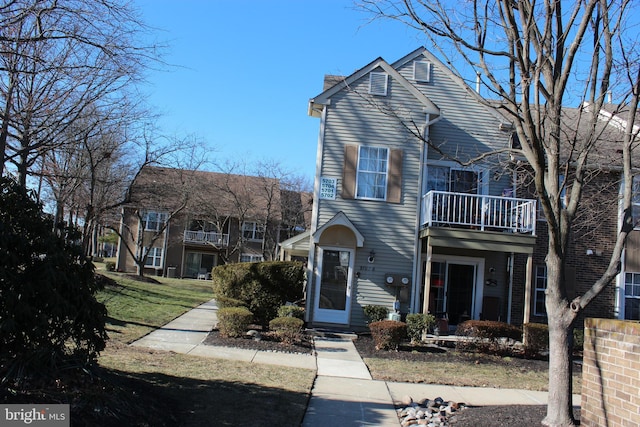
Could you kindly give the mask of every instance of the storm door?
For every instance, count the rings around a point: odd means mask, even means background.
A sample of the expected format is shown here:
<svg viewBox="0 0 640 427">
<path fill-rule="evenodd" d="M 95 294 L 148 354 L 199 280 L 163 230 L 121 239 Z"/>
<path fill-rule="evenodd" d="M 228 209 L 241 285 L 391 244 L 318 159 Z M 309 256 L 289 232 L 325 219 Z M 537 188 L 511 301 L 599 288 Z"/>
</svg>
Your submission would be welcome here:
<svg viewBox="0 0 640 427">
<path fill-rule="evenodd" d="M 351 287 L 353 272 L 353 251 L 348 249 L 330 248 L 321 248 L 319 258 L 319 268 L 318 272 L 319 280 L 315 295 L 314 322 L 320 322 L 342 324 L 348 324 L 349 320 L 351 300 Z"/>
</svg>

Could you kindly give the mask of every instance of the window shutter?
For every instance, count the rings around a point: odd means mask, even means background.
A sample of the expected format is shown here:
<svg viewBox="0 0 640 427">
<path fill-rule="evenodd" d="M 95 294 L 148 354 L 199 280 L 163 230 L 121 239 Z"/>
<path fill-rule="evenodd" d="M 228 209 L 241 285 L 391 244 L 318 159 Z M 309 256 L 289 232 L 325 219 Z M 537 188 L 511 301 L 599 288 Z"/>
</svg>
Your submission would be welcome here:
<svg viewBox="0 0 640 427">
<path fill-rule="evenodd" d="M 357 165 L 358 147 L 355 145 L 346 145 L 344 155 L 343 175 L 342 184 L 342 190 L 341 194 L 343 199 L 353 199 L 355 196 Z"/>
<path fill-rule="evenodd" d="M 401 149 L 392 149 L 390 153 L 389 160 L 388 182 L 387 193 L 387 201 L 391 203 L 401 203 L 402 185 L 402 167 L 403 153 Z"/>
<path fill-rule="evenodd" d="M 387 96 L 387 85 L 388 77 L 386 73 L 374 72 L 370 72 L 369 93 L 371 94 L 376 95 Z"/>
</svg>

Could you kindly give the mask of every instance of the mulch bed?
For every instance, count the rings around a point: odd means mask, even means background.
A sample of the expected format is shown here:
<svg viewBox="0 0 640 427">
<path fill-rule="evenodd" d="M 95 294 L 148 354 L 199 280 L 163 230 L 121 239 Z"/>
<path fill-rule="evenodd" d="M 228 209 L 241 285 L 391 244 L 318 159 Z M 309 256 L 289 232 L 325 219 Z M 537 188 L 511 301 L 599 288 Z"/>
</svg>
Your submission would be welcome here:
<svg viewBox="0 0 640 427">
<path fill-rule="evenodd" d="M 248 335 L 238 338 L 230 338 L 222 337 L 218 330 L 212 330 L 204 341 L 204 344 L 213 346 L 232 347 L 243 349 L 278 352 L 302 354 L 313 354 L 312 336 L 305 334 L 301 335 L 300 340 L 293 343 L 287 343 L 281 342 L 276 338 L 272 332 L 262 332 L 261 328 L 254 325 L 253 330 L 257 332 L 260 336 L 260 340 Z"/>
</svg>

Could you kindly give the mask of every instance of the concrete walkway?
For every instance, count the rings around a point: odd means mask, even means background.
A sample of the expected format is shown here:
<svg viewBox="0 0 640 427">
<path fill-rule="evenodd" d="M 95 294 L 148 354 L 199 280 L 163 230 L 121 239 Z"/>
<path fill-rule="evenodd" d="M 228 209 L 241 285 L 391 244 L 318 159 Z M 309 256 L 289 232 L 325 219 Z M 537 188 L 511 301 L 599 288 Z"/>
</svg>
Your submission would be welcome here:
<svg viewBox="0 0 640 427">
<path fill-rule="evenodd" d="M 317 375 L 302 426 L 309 427 L 336 425 L 347 426 L 400 426 L 393 402 L 399 402 L 407 395 L 415 399 L 440 397 L 474 406 L 501 405 L 543 405 L 547 403 L 547 393 L 527 390 L 466 387 L 389 382 L 373 380 L 351 340 L 356 336 L 345 334 L 327 334 L 314 338 L 315 355 L 291 354 L 210 346 L 202 343 L 217 322 L 215 301 L 211 300 L 195 308 L 132 344 L 136 346 L 206 357 L 220 358 L 306 369 L 317 370 Z M 581 395 L 573 395 L 573 406 L 580 406 Z"/>
</svg>

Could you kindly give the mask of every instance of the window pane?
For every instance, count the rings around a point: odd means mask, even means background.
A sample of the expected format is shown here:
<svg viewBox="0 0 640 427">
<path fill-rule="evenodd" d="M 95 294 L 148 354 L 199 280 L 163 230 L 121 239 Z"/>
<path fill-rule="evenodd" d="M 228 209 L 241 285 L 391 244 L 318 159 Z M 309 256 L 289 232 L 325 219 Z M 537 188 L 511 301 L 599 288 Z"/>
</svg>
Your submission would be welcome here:
<svg viewBox="0 0 640 427">
<path fill-rule="evenodd" d="M 386 190 L 388 159 L 387 160 L 388 148 L 372 147 L 366 147 L 362 146 L 359 151 L 357 186 L 356 196 L 363 198 L 384 199 L 386 194 Z"/>
</svg>

